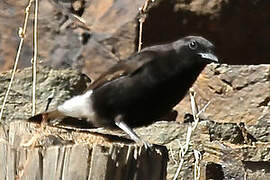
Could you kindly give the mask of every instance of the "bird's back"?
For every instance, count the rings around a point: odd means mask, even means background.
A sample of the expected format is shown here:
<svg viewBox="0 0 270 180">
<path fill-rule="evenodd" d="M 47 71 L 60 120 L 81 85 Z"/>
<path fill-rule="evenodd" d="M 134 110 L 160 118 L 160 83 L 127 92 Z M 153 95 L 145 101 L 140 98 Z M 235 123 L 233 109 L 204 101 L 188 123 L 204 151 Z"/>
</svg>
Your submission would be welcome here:
<svg viewBox="0 0 270 180">
<path fill-rule="evenodd" d="M 201 64 L 199 68 L 195 65 L 191 63 L 185 64 L 185 57 L 178 57 L 175 51 L 171 50 L 171 52 L 155 52 L 152 56 L 152 60 L 148 62 L 134 74 L 128 76 L 124 76 L 114 80 L 107 84 L 96 89 L 93 95 L 93 107 L 98 116 L 102 119 L 100 122 L 109 123 L 100 125 L 103 126 L 114 126 L 114 117 L 120 114 L 124 116 L 124 120 L 130 127 L 136 127 L 153 123 L 155 121 L 167 113 L 183 98 L 190 87 L 194 82 L 205 65 L 206 64 Z"/>
</svg>

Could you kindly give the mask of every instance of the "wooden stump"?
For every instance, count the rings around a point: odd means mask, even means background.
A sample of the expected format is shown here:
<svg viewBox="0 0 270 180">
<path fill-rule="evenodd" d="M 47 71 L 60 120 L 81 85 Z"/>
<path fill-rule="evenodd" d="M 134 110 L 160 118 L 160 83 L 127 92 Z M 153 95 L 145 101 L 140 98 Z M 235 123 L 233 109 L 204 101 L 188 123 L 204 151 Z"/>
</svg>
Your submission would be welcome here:
<svg viewBox="0 0 270 180">
<path fill-rule="evenodd" d="M 111 136 L 94 134 L 87 132 L 79 132 L 47 126 L 41 129 L 38 125 L 21 121 L 15 121 L 10 124 L 8 141 L 4 141 L 4 134 L 2 130 L 0 133 L 0 179 L 15 179 L 30 180 L 35 179 L 52 180 L 56 179 L 73 180 L 103 180 L 107 179 L 114 180 L 130 179 L 151 180 L 157 180 L 166 179 L 166 171 L 168 155 L 166 147 L 156 145 L 150 150 L 138 145 L 129 143 L 122 143 L 121 138 Z"/>
</svg>

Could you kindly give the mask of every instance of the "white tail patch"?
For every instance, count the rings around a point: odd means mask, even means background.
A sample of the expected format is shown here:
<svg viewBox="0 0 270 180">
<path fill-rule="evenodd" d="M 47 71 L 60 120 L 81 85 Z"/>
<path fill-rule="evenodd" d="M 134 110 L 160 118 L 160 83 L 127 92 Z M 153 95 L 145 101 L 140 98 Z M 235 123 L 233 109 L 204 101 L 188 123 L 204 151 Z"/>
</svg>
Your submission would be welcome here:
<svg viewBox="0 0 270 180">
<path fill-rule="evenodd" d="M 58 111 L 59 111 L 67 116 L 75 117 L 78 118 L 82 118 L 82 117 L 86 118 L 90 118 L 94 116 L 95 114 L 93 110 L 91 98 L 92 90 L 90 90 L 85 93 L 81 95 L 76 96 L 66 101 L 61 105 L 57 107 Z"/>
</svg>

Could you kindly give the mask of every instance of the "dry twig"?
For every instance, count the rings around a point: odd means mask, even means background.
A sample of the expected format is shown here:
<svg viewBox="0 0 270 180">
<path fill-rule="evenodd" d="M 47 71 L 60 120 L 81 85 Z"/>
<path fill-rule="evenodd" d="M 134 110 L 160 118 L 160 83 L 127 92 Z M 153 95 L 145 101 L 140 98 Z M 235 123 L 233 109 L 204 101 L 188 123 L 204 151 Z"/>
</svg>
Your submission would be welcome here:
<svg viewBox="0 0 270 180">
<path fill-rule="evenodd" d="M 202 157 L 200 152 L 199 151 L 194 149 L 194 156 L 195 160 L 194 167 L 194 177 L 193 175 L 194 179 L 195 180 L 199 180 L 200 178 L 200 168 L 199 163 Z"/>
<path fill-rule="evenodd" d="M 194 120 L 194 124 L 188 127 L 187 131 L 186 140 L 185 144 L 183 145 L 180 144 L 180 141 L 178 141 L 180 149 L 181 149 L 179 153 L 180 153 L 180 161 L 177 170 L 173 179 L 174 180 L 176 180 L 178 177 L 181 171 L 184 161 L 184 157 L 186 154 L 188 150 L 190 143 L 192 132 L 195 131 L 199 121 L 199 115 L 204 112 L 210 103 L 210 100 L 199 112 L 198 108 L 199 109 L 196 103 L 195 99 L 196 93 L 192 91 L 190 91 L 190 95 L 191 107 L 193 115 Z M 197 162 L 199 161 L 201 157 L 200 156 L 197 152 L 197 150 L 194 150 L 195 163 L 194 178 L 195 180 L 199 179 L 200 173 L 200 169 L 198 166 L 199 163 Z"/>
<path fill-rule="evenodd" d="M 35 114 L 36 108 L 36 80 L 37 62 L 38 44 L 38 32 L 37 28 L 38 24 L 38 11 L 39 1 L 37 0 L 35 0 L 35 4 L 34 21 L 34 34 L 33 36 L 34 40 L 33 44 L 34 48 L 33 60 L 32 65 L 33 74 L 32 97 L 32 116 L 36 115 Z"/>
<path fill-rule="evenodd" d="M 150 0 L 145 0 L 144 5 L 139 9 L 140 13 L 139 24 L 139 39 L 138 48 L 138 52 L 140 52 L 142 47 L 142 37 L 143 23 L 144 23 L 146 18 L 147 10 Z M 151 1 L 154 2 L 154 0 Z"/>
</svg>

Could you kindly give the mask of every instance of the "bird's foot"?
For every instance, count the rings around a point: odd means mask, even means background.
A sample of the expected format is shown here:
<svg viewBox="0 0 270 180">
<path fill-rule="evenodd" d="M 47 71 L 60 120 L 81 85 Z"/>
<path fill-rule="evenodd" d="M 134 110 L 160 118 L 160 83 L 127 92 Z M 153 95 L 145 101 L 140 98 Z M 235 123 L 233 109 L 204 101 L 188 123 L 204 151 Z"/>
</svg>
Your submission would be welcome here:
<svg viewBox="0 0 270 180">
<path fill-rule="evenodd" d="M 150 143 L 141 139 L 140 145 L 141 143 L 145 148 L 146 149 L 150 149 L 151 150 L 153 146 L 154 145 Z"/>
<path fill-rule="evenodd" d="M 126 133 L 130 136 L 132 140 L 133 140 L 140 145 L 143 145 L 146 149 L 150 149 L 154 146 L 153 145 L 142 139 L 126 124 L 123 120 L 121 115 L 120 115 L 115 118 L 115 124 Z"/>
</svg>

